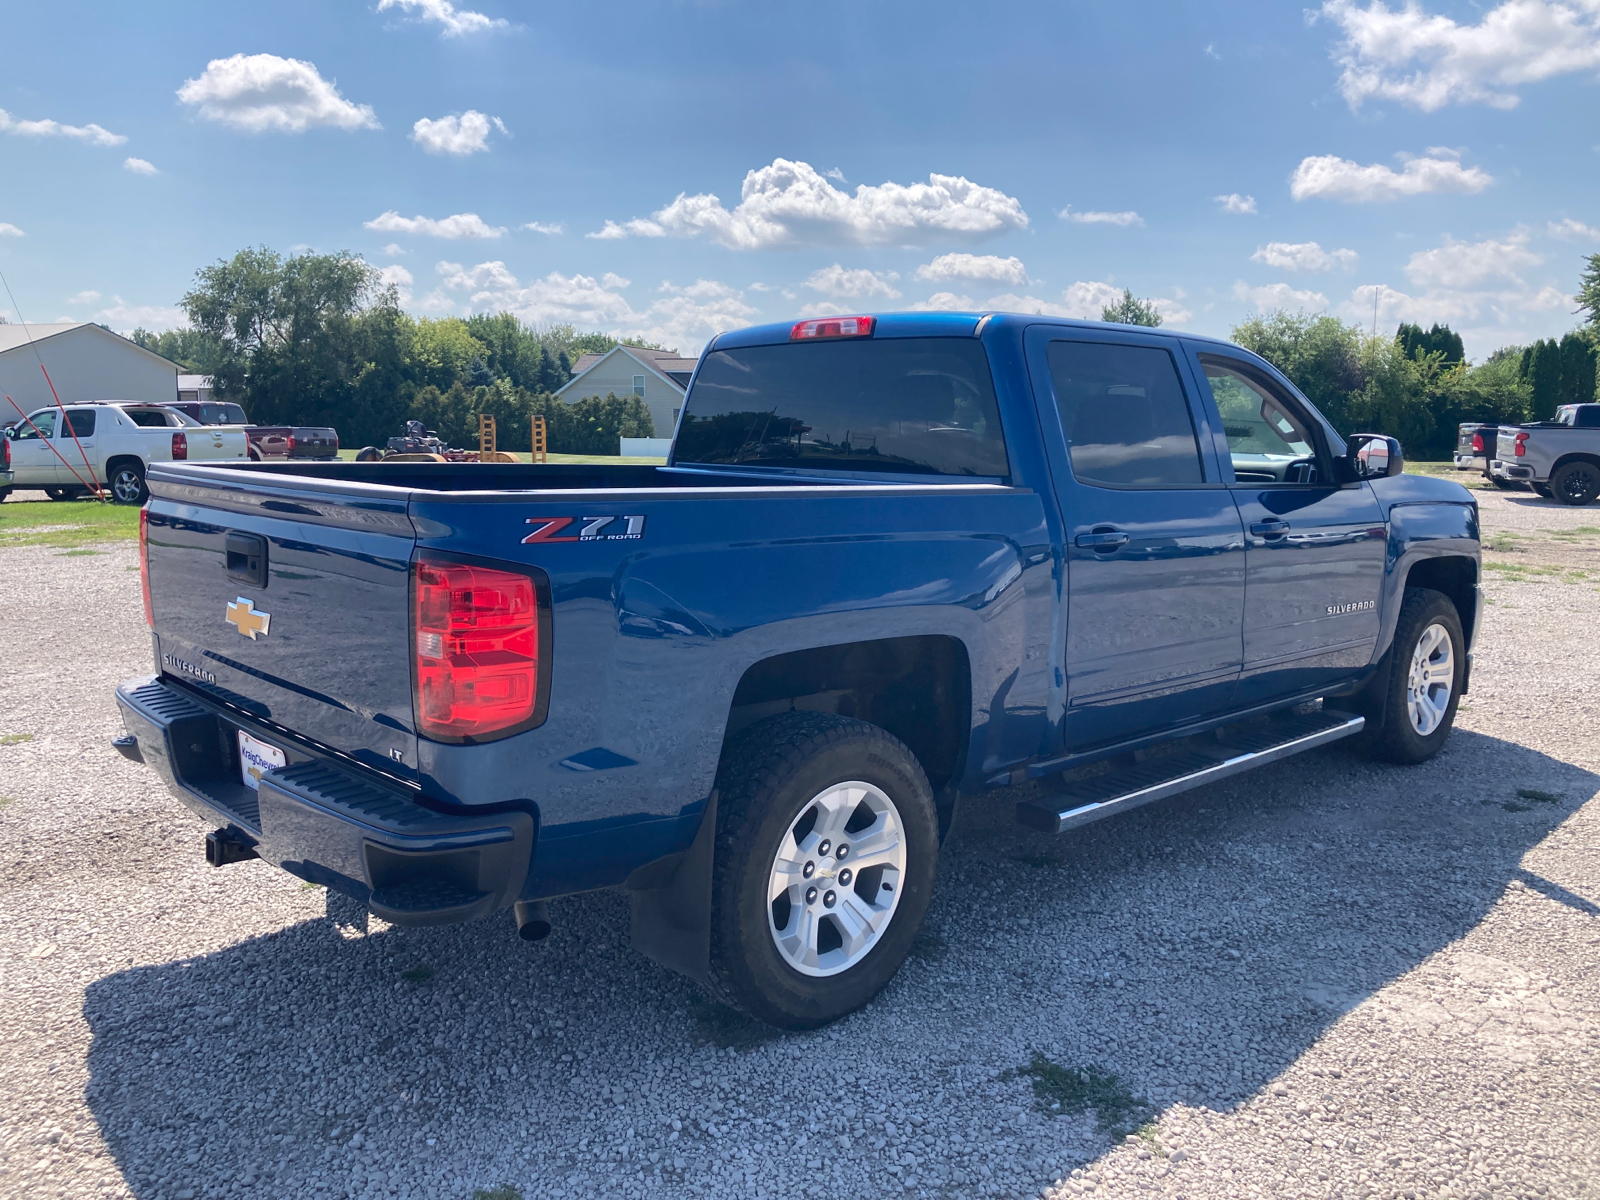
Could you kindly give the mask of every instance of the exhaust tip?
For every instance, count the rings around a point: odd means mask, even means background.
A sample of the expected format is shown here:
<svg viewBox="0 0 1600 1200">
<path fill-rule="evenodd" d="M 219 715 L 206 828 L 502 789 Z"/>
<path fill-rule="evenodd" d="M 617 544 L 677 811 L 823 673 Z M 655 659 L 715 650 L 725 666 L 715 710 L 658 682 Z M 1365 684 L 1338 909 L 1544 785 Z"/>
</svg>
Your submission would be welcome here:
<svg viewBox="0 0 1600 1200">
<path fill-rule="evenodd" d="M 514 911 L 519 936 L 522 940 L 533 942 L 542 940 L 550 934 L 552 927 L 546 901 L 519 902 L 515 906 Z"/>
</svg>

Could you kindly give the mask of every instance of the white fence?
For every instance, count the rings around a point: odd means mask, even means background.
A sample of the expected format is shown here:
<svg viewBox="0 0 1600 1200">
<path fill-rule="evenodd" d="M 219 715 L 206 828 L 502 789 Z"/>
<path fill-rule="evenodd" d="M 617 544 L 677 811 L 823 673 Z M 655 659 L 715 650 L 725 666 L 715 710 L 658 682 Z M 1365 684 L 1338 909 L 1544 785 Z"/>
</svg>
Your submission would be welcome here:
<svg viewBox="0 0 1600 1200">
<path fill-rule="evenodd" d="M 622 456 L 666 457 L 671 450 L 672 438 L 632 438 L 622 437 L 620 441 L 620 452 Z"/>
</svg>

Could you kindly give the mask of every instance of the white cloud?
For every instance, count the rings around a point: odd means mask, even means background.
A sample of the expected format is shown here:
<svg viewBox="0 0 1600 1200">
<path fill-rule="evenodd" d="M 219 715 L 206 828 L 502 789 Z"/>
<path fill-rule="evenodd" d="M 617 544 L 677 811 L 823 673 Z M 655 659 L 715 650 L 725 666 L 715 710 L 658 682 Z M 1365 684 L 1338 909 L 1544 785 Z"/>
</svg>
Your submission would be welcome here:
<svg viewBox="0 0 1600 1200">
<path fill-rule="evenodd" d="M 977 305 L 971 297 L 946 291 L 937 293 L 922 301 L 909 306 L 909 311 L 968 311 L 977 309 Z"/>
<path fill-rule="evenodd" d="M 188 324 L 187 315 L 182 309 L 172 306 L 131 305 L 119 295 L 113 295 L 111 305 L 92 314 L 89 320 L 106 325 L 125 334 L 137 328 L 159 331 L 184 327 Z"/>
<path fill-rule="evenodd" d="M 402 306 L 410 305 L 413 297 L 412 289 L 414 281 L 412 273 L 401 265 L 395 264 L 380 269 L 378 278 L 379 286 L 386 287 L 392 285 L 396 288 L 399 302 Z"/>
<path fill-rule="evenodd" d="M 1150 302 L 1162 316 L 1164 326 L 1183 326 L 1192 319 L 1194 313 L 1181 303 L 1185 294 L 1182 289 L 1174 289 L 1176 295 L 1171 299 L 1159 297 L 1152 298 Z"/>
<path fill-rule="evenodd" d="M 545 223 L 534 221 L 526 223 L 519 228 L 524 230 L 550 236 L 558 235 L 564 233 L 564 225 L 560 223 Z"/>
<path fill-rule="evenodd" d="M 1516 88 L 1553 77 L 1600 67 L 1600 7 L 1591 0 L 1508 0 L 1486 13 L 1476 25 L 1464 25 L 1447 16 L 1428 13 L 1413 0 L 1397 11 L 1376 0 L 1363 7 L 1349 0 L 1329 0 L 1319 12 L 1342 28 L 1344 39 L 1335 49 L 1334 57 L 1341 67 L 1340 90 L 1353 110 L 1369 99 L 1391 99 L 1428 112 L 1452 103 L 1482 103 L 1507 110 L 1520 103 Z"/>
<path fill-rule="evenodd" d="M 20 237 L 24 236 L 23 230 L 13 224 L 5 222 L 0 222 L 0 236 L 9 236 Z"/>
<path fill-rule="evenodd" d="M 492 126 L 509 137 L 505 126 L 498 117 L 491 118 L 475 110 L 469 110 L 460 116 L 449 115 L 436 119 L 421 118 L 414 123 L 412 139 L 428 153 L 463 156 L 488 150 L 487 140 Z"/>
<path fill-rule="evenodd" d="M 85 290 L 68 298 L 67 303 L 74 306 L 94 303 L 101 299 L 101 293 L 94 290 Z"/>
<path fill-rule="evenodd" d="M 392 257 L 405 256 L 408 252 L 397 243 L 390 243 L 383 247 L 383 253 Z"/>
<path fill-rule="evenodd" d="M 1413 284 L 1428 288 L 1469 289 L 1500 280 L 1521 284 L 1519 269 L 1540 265 L 1544 259 L 1528 249 L 1529 235 L 1525 229 L 1518 229 L 1501 241 L 1491 239 L 1475 243 L 1459 243 L 1447 238 L 1442 246 L 1413 254 L 1404 269 Z"/>
<path fill-rule="evenodd" d="M 699 280 L 686 287 L 662 284 L 659 298 L 643 309 L 635 309 L 620 292 L 630 281 L 610 273 L 598 279 L 578 274 L 568 277 L 555 272 L 524 285 L 500 262 L 483 263 L 470 268 L 442 261 L 438 266 L 445 290 L 470 292 L 468 306 L 475 311 L 510 311 L 534 325 L 569 323 L 584 329 L 601 329 L 616 335 L 633 335 L 693 353 L 714 334 L 748 325 L 757 310 L 744 302 L 742 293 L 718 281 Z"/>
<path fill-rule="evenodd" d="M 1285 283 L 1277 283 L 1253 287 L 1239 280 L 1233 287 L 1233 295 L 1236 300 L 1253 304 L 1260 310 L 1282 309 L 1299 311 L 1320 312 L 1328 307 L 1328 298 L 1320 292 L 1296 289 Z"/>
<path fill-rule="evenodd" d="M 858 298 L 880 296 L 891 299 L 900 297 L 901 292 L 891 285 L 900 277 L 894 272 L 875 273 L 867 269 L 845 269 L 838 263 L 815 271 L 805 280 L 805 286 L 815 291 L 837 298 Z"/>
<path fill-rule="evenodd" d="M 398 8 L 422 21 L 433 21 L 441 25 L 441 36 L 459 36 L 495 29 L 507 29 L 510 23 L 502 18 L 492 18 L 476 11 L 457 9 L 450 0 L 380 0 L 377 10 L 381 12 L 393 8 Z"/>
<path fill-rule="evenodd" d="M 1080 281 L 1072 284 L 1063 292 L 1059 301 L 1044 300 L 1033 296 L 1008 293 L 991 297 L 983 307 L 988 309 L 1081 319 L 1098 320 L 1104 307 L 1121 299 L 1122 289 L 1107 282 L 1095 281 Z"/>
<path fill-rule="evenodd" d="M 1321 272 L 1329 270 L 1337 263 L 1346 270 L 1353 270 L 1358 260 L 1357 252 L 1349 249 L 1325 250 L 1315 241 L 1303 243 L 1273 242 L 1259 248 L 1250 256 L 1252 261 L 1280 270 Z"/>
<path fill-rule="evenodd" d="M 156 175 L 161 172 L 151 163 L 141 158 L 129 156 L 123 164 L 124 169 L 133 173 L 147 175 Z"/>
<path fill-rule="evenodd" d="M 333 82 L 323 79 L 313 63 L 266 54 L 238 55 L 211 61 L 199 78 L 186 81 L 176 92 L 181 102 L 196 106 L 200 115 L 249 132 L 277 131 L 297 133 L 318 125 L 350 130 L 381 127 L 372 108 L 345 100 Z"/>
<path fill-rule="evenodd" d="M 822 301 L 804 305 L 798 311 L 797 315 L 803 318 L 836 316 L 856 312 L 854 308 L 832 301 Z"/>
<path fill-rule="evenodd" d="M 968 253 L 951 253 L 936 257 L 931 262 L 918 267 L 915 276 L 919 281 L 942 282 L 960 279 L 1022 287 L 1030 282 L 1023 263 L 1016 256 L 1004 258 L 994 255 L 975 255 Z"/>
<path fill-rule="evenodd" d="M 1377 319 L 1380 329 L 1403 320 L 1428 325 L 1436 322 L 1455 323 L 1488 319 L 1496 326 L 1515 328 L 1529 315 L 1571 309 L 1572 297 L 1552 286 L 1534 287 L 1524 286 L 1495 290 L 1432 289 L 1421 295 L 1411 295 L 1383 285 L 1361 285 L 1340 308 L 1348 319 L 1364 325 L 1373 320 L 1375 299 L 1377 303 Z"/>
<path fill-rule="evenodd" d="M 19 136 L 36 137 L 63 137 L 87 142 L 94 145 L 109 147 L 123 144 L 128 141 L 126 136 L 115 134 L 94 123 L 81 126 L 66 125 L 50 119 L 30 120 L 17 120 L 4 110 L 0 108 L 0 131 Z"/>
<path fill-rule="evenodd" d="M 1393 200 L 1406 196 L 1428 193 L 1478 193 L 1494 182 L 1492 177 L 1477 167 L 1463 168 L 1458 160 L 1440 157 L 1416 157 L 1404 161 L 1399 172 L 1381 164 L 1362 165 L 1333 155 L 1306 157 L 1291 175 L 1291 195 L 1296 201 L 1315 197 L 1358 203 Z"/>
<path fill-rule="evenodd" d="M 423 235 L 447 239 L 476 238 L 492 239 L 501 237 L 506 231 L 505 227 L 490 226 L 474 213 L 455 214 L 442 219 L 436 219 L 419 216 L 404 218 L 395 210 L 390 210 L 365 223 L 365 227 L 377 231 Z"/>
<path fill-rule="evenodd" d="M 1136 211 L 1111 212 L 1107 211 L 1084 211 L 1074 212 L 1069 206 L 1056 214 L 1061 218 L 1072 222 L 1086 224 L 1108 224 L 1121 227 L 1146 224 L 1143 219 Z"/>
<path fill-rule="evenodd" d="M 845 245 L 917 245 L 934 238 L 976 241 L 1029 225 L 1018 200 L 960 177 L 931 174 L 928 183 L 860 185 L 852 195 L 838 189 L 807 163 L 779 159 L 746 175 L 739 204 L 729 211 L 714 194 L 681 195 L 649 218 L 619 223 L 609 221 L 588 237 L 608 240 L 629 237 L 691 237 L 704 233 L 723 246 L 742 250 Z"/>
<path fill-rule="evenodd" d="M 1238 193 L 1224 194 L 1213 197 L 1225 213 L 1234 214 L 1257 214 L 1257 204 L 1255 198 L 1251 195 L 1242 195 Z"/>
<path fill-rule="evenodd" d="M 1571 218 L 1566 218 L 1559 222 L 1550 222 L 1547 227 L 1548 236 L 1570 241 L 1587 242 L 1600 241 L 1600 230 Z"/>
</svg>

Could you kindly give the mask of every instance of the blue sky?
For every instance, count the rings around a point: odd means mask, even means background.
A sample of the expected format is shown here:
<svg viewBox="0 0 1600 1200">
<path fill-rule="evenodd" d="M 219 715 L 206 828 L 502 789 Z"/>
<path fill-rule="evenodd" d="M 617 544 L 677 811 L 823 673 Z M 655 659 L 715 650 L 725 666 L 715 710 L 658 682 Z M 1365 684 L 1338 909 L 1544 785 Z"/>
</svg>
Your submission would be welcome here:
<svg viewBox="0 0 1600 1200">
<path fill-rule="evenodd" d="M 96 319 L 122 330 L 181 324 L 177 303 L 198 268 L 247 245 L 355 251 L 386 271 L 419 316 L 509 308 L 530 321 L 644 335 L 692 353 L 720 329 L 814 313 L 952 306 L 1091 315 L 1122 286 L 1158 300 L 1171 325 L 1217 335 L 1264 306 L 1326 310 L 1360 322 L 1445 321 L 1465 334 L 1470 355 L 1568 329 L 1582 256 L 1600 250 L 1600 0 L 1509 0 L 1501 4 L 1155 4 L 741 3 L 736 0 L 538 5 L 505 0 L 284 0 L 272 5 L 58 3 L 17 7 L 0 50 L 0 264 L 27 320 Z"/>
</svg>

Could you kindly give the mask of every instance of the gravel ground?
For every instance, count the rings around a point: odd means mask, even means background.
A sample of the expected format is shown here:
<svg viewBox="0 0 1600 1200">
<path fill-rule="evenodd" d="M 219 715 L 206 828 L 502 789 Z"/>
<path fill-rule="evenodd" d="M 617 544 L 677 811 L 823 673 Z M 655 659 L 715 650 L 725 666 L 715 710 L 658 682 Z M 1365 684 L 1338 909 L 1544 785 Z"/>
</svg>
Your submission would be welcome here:
<svg viewBox="0 0 1600 1200">
<path fill-rule="evenodd" d="M 204 1197 L 745 1196 L 1038 1196 L 1331 1197 L 1600 1196 L 1600 806 L 1593 640 L 1571 635 L 1600 617 L 1600 590 L 1574 572 L 1494 574 L 1472 691 L 1445 752 L 1419 769 L 1378 768 L 1335 746 L 1052 840 L 1010 824 L 1011 791 L 969 805 L 945 851 L 934 904 L 915 957 L 870 1008 L 823 1032 L 775 1037 L 701 1001 L 692 987 L 629 950 L 625 901 L 612 893 L 556 901 L 547 942 L 520 944 L 508 915 L 436 931 L 391 929 L 258 862 L 207 869 L 199 824 L 142 769 L 114 755 L 113 683 L 150 667 L 131 548 L 91 556 L 28 548 L 0 551 L 0 626 L 10 631 L 0 750 L 0 1196 Z M 1486 528 L 1573 546 L 1538 530 L 1577 530 L 1600 515 L 1483 492 Z"/>
</svg>

